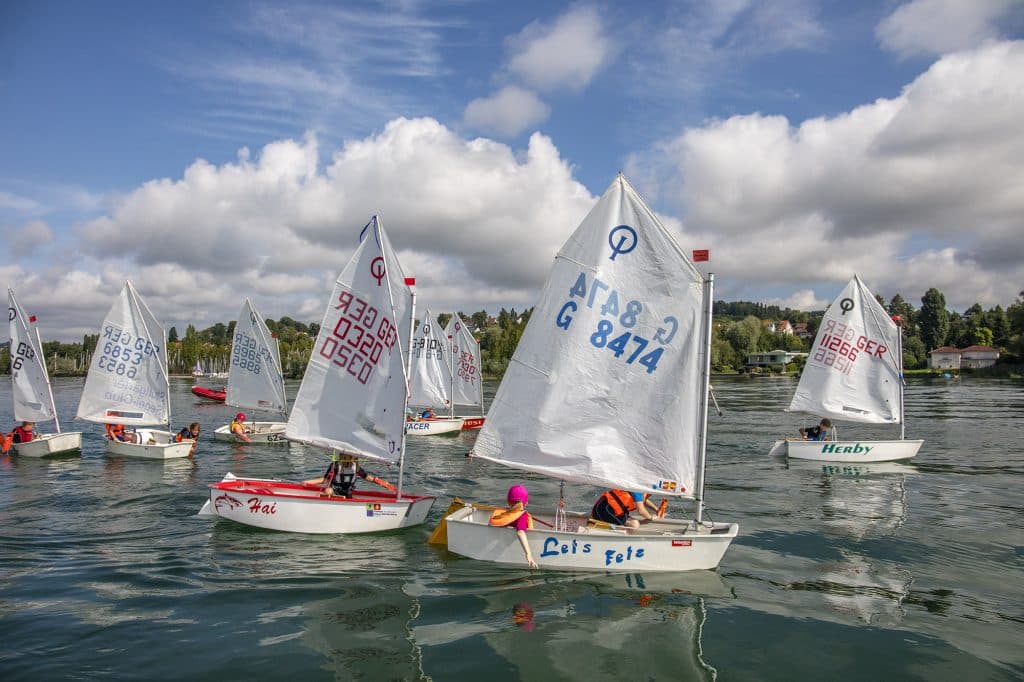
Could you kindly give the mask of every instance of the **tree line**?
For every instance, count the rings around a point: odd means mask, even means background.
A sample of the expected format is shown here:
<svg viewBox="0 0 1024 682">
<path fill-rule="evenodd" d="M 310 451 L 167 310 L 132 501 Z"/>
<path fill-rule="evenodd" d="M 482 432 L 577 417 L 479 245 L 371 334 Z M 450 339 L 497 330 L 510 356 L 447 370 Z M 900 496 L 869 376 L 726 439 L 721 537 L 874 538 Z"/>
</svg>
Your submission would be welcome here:
<svg viewBox="0 0 1024 682">
<path fill-rule="evenodd" d="M 928 367 L 928 351 L 944 346 L 966 347 L 973 345 L 993 346 L 1001 352 L 1001 362 L 1016 363 L 1024 360 L 1024 290 L 1005 311 L 999 304 L 987 310 L 977 303 L 961 313 L 948 311 L 944 295 L 934 287 L 925 293 L 918 308 L 897 294 L 888 301 L 876 297 L 889 314 L 901 316 L 904 331 L 904 366 L 908 369 Z M 777 350 L 807 352 L 825 311 L 807 312 L 760 303 L 716 301 L 713 308 L 712 367 L 715 372 L 741 371 L 749 353 Z M 230 321 L 199 330 L 189 323 L 181 337 L 174 326 L 168 331 L 168 361 L 170 374 L 190 374 L 197 363 L 208 373 L 228 371 L 235 321 Z M 483 375 L 496 378 L 503 375 L 533 310 L 518 311 L 502 309 L 494 318 L 485 311 L 461 313 L 480 344 Z M 286 316 L 266 323 L 279 342 L 284 373 L 289 379 L 302 377 L 320 327 L 318 323 L 304 323 Z M 81 343 L 43 342 L 48 369 L 53 376 L 83 375 L 87 372 L 99 335 L 85 335 Z M 806 323 L 807 338 L 770 329 L 768 322 Z M 6 371 L 10 366 L 9 350 L 5 345 L 0 352 L 0 366 Z M 446 325 L 451 315 L 441 314 L 437 323 Z"/>
</svg>

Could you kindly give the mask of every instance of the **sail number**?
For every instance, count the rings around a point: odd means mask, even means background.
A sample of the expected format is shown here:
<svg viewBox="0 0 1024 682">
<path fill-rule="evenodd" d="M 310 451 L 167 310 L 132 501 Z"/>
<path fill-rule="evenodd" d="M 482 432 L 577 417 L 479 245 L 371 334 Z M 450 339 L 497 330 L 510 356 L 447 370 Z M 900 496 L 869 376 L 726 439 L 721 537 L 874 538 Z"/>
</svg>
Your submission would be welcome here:
<svg viewBox="0 0 1024 682">
<path fill-rule="evenodd" d="M 23 342 L 19 342 L 17 348 L 15 356 L 12 361 L 12 370 L 15 371 L 20 370 L 26 360 L 31 362 L 35 360 L 36 354 L 30 345 Z"/>
<path fill-rule="evenodd" d="M 237 332 L 234 338 L 234 344 L 232 349 L 231 364 L 251 373 L 260 375 L 263 364 L 273 364 L 273 358 L 269 350 L 260 347 L 256 339 L 242 332 Z"/>
<path fill-rule="evenodd" d="M 393 324 L 373 306 L 349 292 L 342 292 L 334 309 L 340 311 L 340 315 L 330 334 L 325 335 L 318 352 L 323 357 L 329 360 L 361 383 L 365 385 L 382 356 L 389 355 L 397 340 L 397 332 Z"/>
<path fill-rule="evenodd" d="M 444 360 L 441 342 L 435 338 L 428 339 L 424 338 L 413 339 L 412 346 L 413 357 L 418 360 L 421 359 L 429 360 L 433 359 Z"/>
<path fill-rule="evenodd" d="M 458 370 L 457 375 L 460 380 L 474 387 L 478 378 L 478 369 L 476 366 L 474 355 L 470 352 L 464 351 L 459 351 L 458 346 L 452 348 L 457 355 L 458 361 Z"/>
<path fill-rule="evenodd" d="M 859 335 L 850 326 L 834 320 L 827 320 L 819 334 L 815 352 L 812 359 L 826 366 L 831 367 L 844 374 L 849 375 L 853 368 L 854 364 L 861 355 L 866 354 L 870 357 L 882 359 L 888 347 L 863 335 Z"/>
<path fill-rule="evenodd" d="M 608 350 L 627 364 L 637 364 L 645 368 L 648 374 L 654 373 L 667 345 L 671 342 L 678 330 L 678 321 L 673 316 L 665 317 L 651 339 L 645 338 L 628 331 L 617 332 L 616 324 L 622 329 L 629 330 L 635 328 L 644 310 L 643 304 L 636 300 L 629 300 L 600 279 L 592 277 L 588 283 L 587 274 L 582 271 L 569 291 L 569 300 L 564 303 L 555 320 L 555 325 L 568 332 L 574 320 L 574 314 L 584 306 L 589 309 L 597 308 L 604 319 L 599 320 L 589 339 L 592 346 Z"/>
<path fill-rule="evenodd" d="M 117 375 L 132 378 L 136 376 L 138 368 L 146 358 L 158 356 L 161 347 L 142 337 L 137 337 L 128 331 L 114 325 L 105 325 L 101 339 L 105 340 L 102 347 L 102 353 L 96 363 L 97 368 Z"/>
</svg>

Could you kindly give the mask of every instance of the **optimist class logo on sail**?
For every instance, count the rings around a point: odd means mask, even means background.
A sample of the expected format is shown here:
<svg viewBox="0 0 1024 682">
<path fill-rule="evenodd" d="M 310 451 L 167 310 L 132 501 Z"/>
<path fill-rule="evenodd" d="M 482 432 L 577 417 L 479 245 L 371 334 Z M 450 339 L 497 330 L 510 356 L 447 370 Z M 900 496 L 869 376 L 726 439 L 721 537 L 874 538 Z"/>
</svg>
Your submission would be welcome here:
<svg viewBox="0 0 1024 682">
<path fill-rule="evenodd" d="M 678 332 L 679 322 L 674 316 L 667 316 L 660 321 L 653 337 L 647 338 L 633 332 L 648 307 L 643 302 L 615 289 L 598 277 L 592 276 L 581 270 L 569 290 L 568 299 L 561 307 L 555 319 L 555 326 L 568 332 L 580 312 L 599 311 L 601 318 L 590 331 L 589 342 L 594 348 L 605 349 L 628 365 L 639 364 L 651 375 L 655 372 L 667 346 Z M 608 244 L 611 249 L 609 260 L 615 262 L 618 256 L 629 254 L 635 250 L 639 241 L 636 230 L 626 225 L 620 225 L 609 231 Z"/>
</svg>

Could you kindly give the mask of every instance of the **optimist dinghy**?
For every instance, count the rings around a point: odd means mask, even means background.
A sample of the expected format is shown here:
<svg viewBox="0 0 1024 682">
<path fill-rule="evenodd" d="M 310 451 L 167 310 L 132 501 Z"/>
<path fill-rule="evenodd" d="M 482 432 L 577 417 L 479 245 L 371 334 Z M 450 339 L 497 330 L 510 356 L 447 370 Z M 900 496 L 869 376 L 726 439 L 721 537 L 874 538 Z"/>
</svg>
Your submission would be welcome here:
<svg viewBox="0 0 1024 682">
<path fill-rule="evenodd" d="M 589 521 L 587 513 L 538 514 L 538 527 L 525 531 L 533 554 L 541 569 L 653 572 L 715 569 L 738 531 L 738 524 L 703 520 L 710 335 L 713 275 L 703 276 L 625 178 L 620 174 L 559 252 L 540 298 L 494 399 L 472 453 L 476 458 L 570 482 L 695 499 L 695 518 L 687 520 L 658 519 L 632 531 Z M 446 516 L 447 547 L 452 552 L 479 560 L 524 567 L 528 564 L 515 532 L 488 524 L 492 512 L 485 506 L 469 505 Z"/>
<path fill-rule="evenodd" d="M 337 280 L 286 428 L 287 439 L 352 457 L 399 465 L 398 490 L 394 493 L 358 491 L 352 499 L 328 494 L 316 483 L 239 479 L 229 473 L 223 480 L 210 486 L 209 496 L 198 515 L 215 516 L 251 526 L 300 533 L 362 533 L 402 528 L 423 523 L 434 497 L 403 494 L 405 439 L 404 421 L 408 397 L 408 353 L 415 307 L 414 279 L 406 277 L 379 220 L 375 216 L 363 231 L 361 243 Z"/>
</svg>

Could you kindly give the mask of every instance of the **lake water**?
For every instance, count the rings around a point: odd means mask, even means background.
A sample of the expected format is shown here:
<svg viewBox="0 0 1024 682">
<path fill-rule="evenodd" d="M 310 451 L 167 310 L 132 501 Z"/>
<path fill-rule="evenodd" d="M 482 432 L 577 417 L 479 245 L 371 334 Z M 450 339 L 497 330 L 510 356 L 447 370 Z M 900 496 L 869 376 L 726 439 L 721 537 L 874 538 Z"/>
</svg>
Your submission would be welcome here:
<svg viewBox="0 0 1024 682">
<path fill-rule="evenodd" d="M 0 679 L 99 678 L 454 680 L 654 679 L 661 680 L 1021 680 L 1024 668 L 1024 383 L 988 380 L 915 380 L 907 390 L 908 437 L 926 439 L 914 463 L 873 468 L 800 466 L 766 456 L 773 440 L 815 420 L 783 413 L 796 383 L 790 379 L 719 379 L 714 382 L 724 415 L 710 417 L 708 499 L 710 517 L 740 523 L 740 533 L 716 572 L 579 576 L 506 569 L 455 557 L 424 543 L 452 496 L 499 503 L 511 482 L 526 479 L 533 509 L 554 508 L 558 483 L 466 458 L 474 436 L 410 439 L 406 489 L 438 496 L 425 526 L 383 535 L 323 537 L 268 532 L 196 517 L 208 485 L 228 471 L 247 476 L 309 479 L 327 467 L 324 454 L 296 445 L 246 448 L 212 441 L 212 429 L 228 421 L 234 409 L 195 400 L 186 380 L 172 381 L 174 425 L 200 420 L 204 434 L 195 459 L 156 463 L 106 457 L 98 425 L 72 422 L 82 380 L 56 380 L 57 405 L 68 425 L 84 431 L 82 456 L 43 461 L 0 456 Z M 597 490 L 568 487 L 569 508 L 587 509 Z M 10 384 L 4 376 L 0 393 L 0 424 L 11 424 Z M 843 435 L 889 435 L 891 431 L 850 427 Z"/>
</svg>

